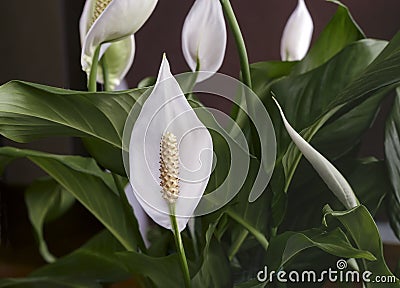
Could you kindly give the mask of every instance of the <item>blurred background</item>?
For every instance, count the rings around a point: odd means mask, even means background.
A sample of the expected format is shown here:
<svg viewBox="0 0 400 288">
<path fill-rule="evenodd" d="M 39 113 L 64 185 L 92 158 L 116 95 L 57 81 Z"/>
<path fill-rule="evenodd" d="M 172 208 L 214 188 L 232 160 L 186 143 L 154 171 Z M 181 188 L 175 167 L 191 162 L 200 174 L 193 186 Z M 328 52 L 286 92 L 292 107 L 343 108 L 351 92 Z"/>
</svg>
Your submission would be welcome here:
<svg viewBox="0 0 400 288">
<path fill-rule="evenodd" d="M 2 64 L 0 71 L 0 85 L 12 79 L 17 79 L 77 90 L 86 90 L 86 77 L 80 66 L 80 46 L 78 28 L 78 22 L 85 0 L 14 0 L 0 2 L 0 59 Z M 137 48 L 134 64 L 127 77 L 128 86 L 134 88 L 140 80 L 148 76 L 156 76 L 163 52 L 167 53 L 174 74 L 188 71 L 181 49 L 181 31 L 184 20 L 193 2 L 192 0 L 160 0 L 155 11 L 147 23 L 136 35 Z M 297 0 L 231 0 L 235 10 L 247 44 L 250 62 L 273 60 L 279 60 L 280 39 L 285 23 L 297 4 Z M 26 269 L 40 262 L 35 248 L 26 243 L 33 243 L 29 224 L 25 213 L 21 188 L 13 188 L 12 192 L 2 184 L 0 192 L 0 243 L 13 252 L 0 252 L 0 263 L 12 255 L 17 259 L 29 258 Z M 400 7 L 400 0 L 342 0 L 350 9 L 356 21 L 368 37 L 390 40 L 400 27 L 399 13 Z M 56 138 L 18 146 L 56 153 L 69 154 L 82 153 L 82 148 L 74 139 Z M 21 160 L 9 167 L 2 179 L 2 183 L 18 183 L 24 186 L 43 173 L 26 161 Z M 314 40 L 336 11 L 336 5 L 323 0 L 305 0 L 314 21 Z M 384 107 L 376 124 L 366 136 L 363 149 L 365 154 L 383 157 L 383 123 L 386 111 Z M 61 247 L 77 245 L 82 242 L 81 237 L 75 238 L 67 233 L 71 221 L 62 222 L 58 230 L 47 238 L 58 238 L 58 246 L 49 248 L 61 254 L 66 252 Z M 236 77 L 239 75 L 239 63 L 232 35 L 229 35 L 227 53 L 220 72 Z M 76 221 L 81 227 L 72 227 L 86 235 L 99 228 L 96 221 L 92 221 L 83 208 L 79 207 L 65 217 L 70 219 L 86 217 L 88 222 Z M 0 265 L 0 276 L 20 273 L 7 271 Z M 17 145 L 2 138 L 1 145 Z M 26 220 L 27 225 L 17 227 L 12 223 L 21 223 Z M 62 244 L 59 237 L 64 239 Z M 386 106 L 391 105 L 389 100 Z"/>
</svg>

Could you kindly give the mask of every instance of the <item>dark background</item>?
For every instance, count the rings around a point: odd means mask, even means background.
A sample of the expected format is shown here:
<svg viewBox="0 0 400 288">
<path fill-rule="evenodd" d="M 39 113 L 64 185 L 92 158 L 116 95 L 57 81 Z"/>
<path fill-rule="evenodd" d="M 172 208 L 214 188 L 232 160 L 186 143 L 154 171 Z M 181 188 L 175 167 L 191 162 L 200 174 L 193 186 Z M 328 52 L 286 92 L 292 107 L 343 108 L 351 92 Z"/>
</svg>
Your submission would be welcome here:
<svg viewBox="0 0 400 288">
<path fill-rule="evenodd" d="M 86 78 L 80 67 L 80 49 L 78 23 L 84 0 L 2 0 L 0 4 L 0 85 L 12 79 L 23 80 L 72 89 L 85 90 Z M 136 55 L 133 67 L 127 77 L 129 86 L 133 88 L 144 77 L 155 76 L 158 70 L 163 52 L 167 53 L 173 73 L 189 71 L 181 51 L 181 30 L 185 17 L 193 2 L 192 0 L 159 0 L 156 10 L 146 24 L 136 35 Z M 250 62 L 273 60 L 279 60 L 280 37 L 287 19 L 297 4 L 297 0 L 231 0 L 235 10 L 247 44 Z M 5 244 L 13 249 L 10 255 L 16 262 L 21 256 L 21 261 L 29 264 L 27 258 L 31 259 L 32 265 L 36 265 L 39 258 L 35 248 L 32 240 L 26 235 L 31 235 L 28 222 L 25 226 L 15 227 L 15 223 L 27 222 L 26 215 L 21 212 L 24 208 L 21 190 L 8 190 L 0 187 L 0 246 Z M 368 37 L 390 40 L 400 27 L 400 0 L 344 0 L 356 20 Z M 83 233 L 91 233 L 87 227 L 90 222 L 78 221 L 86 212 L 80 206 L 67 216 L 71 221 L 59 223 L 53 227 L 53 236 L 48 234 L 48 238 L 59 237 L 56 247 L 50 247 L 53 252 L 66 253 L 57 247 L 71 247 L 80 243 L 81 238 L 77 239 L 66 233 L 71 230 Z M 314 22 L 314 40 L 335 12 L 337 5 L 321 0 L 306 0 Z M 52 138 L 28 144 L 17 144 L 21 146 L 56 153 L 69 154 L 78 152 L 79 148 L 75 140 L 67 138 Z M 388 109 L 384 108 L 377 122 L 364 139 L 363 154 L 383 157 L 383 123 Z M 42 173 L 27 161 L 19 161 L 9 167 L 1 182 L 27 184 Z M 239 72 L 239 63 L 232 36 L 229 35 L 226 57 L 220 72 L 237 77 Z M 0 252 L 0 275 L 10 275 L 1 270 L 2 255 Z M 8 240 L 1 242 L 4 231 L 8 232 Z M 5 139 L 1 139 L 3 145 L 16 145 Z M 385 106 L 391 106 L 389 101 Z M 70 228 L 71 223 L 76 223 Z"/>
</svg>

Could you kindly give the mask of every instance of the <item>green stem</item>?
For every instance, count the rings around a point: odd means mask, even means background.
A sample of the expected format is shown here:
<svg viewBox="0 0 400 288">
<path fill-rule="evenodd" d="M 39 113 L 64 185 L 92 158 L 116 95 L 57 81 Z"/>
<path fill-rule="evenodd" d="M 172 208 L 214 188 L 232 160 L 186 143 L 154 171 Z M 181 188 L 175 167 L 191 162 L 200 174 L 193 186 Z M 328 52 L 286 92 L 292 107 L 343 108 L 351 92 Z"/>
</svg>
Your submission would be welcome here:
<svg viewBox="0 0 400 288">
<path fill-rule="evenodd" d="M 92 92 L 96 92 L 97 90 L 97 75 L 98 65 L 98 61 L 100 50 L 100 46 L 98 46 L 95 51 L 93 57 L 92 64 L 89 76 L 88 83 L 88 91 Z"/>
<path fill-rule="evenodd" d="M 183 244 L 180 232 L 179 231 L 177 220 L 175 214 L 175 205 L 171 203 L 170 208 L 170 217 L 173 229 L 173 233 L 174 235 L 177 252 L 180 260 L 181 266 L 184 276 L 185 288 L 191 288 L 190 275 L 187 260 L 185 253 Z"/>
<path fill-rule="evenodd" d="M 117 188 L 125 215 L 128 220 L 128 225 L 130 225 L 136 229 L 136 231 L 139 231 L 139 229 L 138 223 L 133 211 L 132 207 L 130 205 L 125 193 L 124 189 L 121 184 L 116 174 L 112 173 L 113 179 Z M 138 232 L 135 237 L 138 241 L 137 246 L 144 252 L 148 251 L 147 250 L 145 244 L 141 235 L 140 232 Z M 131 251 L 136 250 L 131 247 L 129 247 L 128 251 Z"/>
<path fill-rule="evenodd" d="M 104 90 L 107 91 L 112 91 L 109 80 L 108 65 L 106 58 L 107 57 L 102 57 L 101 63 L 102 69 Z"/>
<path fill-rule="evenodd" d="M 242 82 L 246 85 L 252 90 L 252 84 L 251 77 L 250 68 L 247 51 L 244 39 L 238 22 L 230 2 L 229 0 L 220 0 L 224 13 L 231 31 L 232 31 L 235 41 L 239 56 L 242 78 Z M 252 140 L 249 147 L 251 155 L 256 155 L 260 149 L 258 142 L 258 135 L 257 131 L 253 125 L 251 125 L 250 128 L 251 137 L 253 141 Z M 256 116 L 254 107 L 250 98 L 251 94 L 245 91 L 245 106 L 247 107 L 249 114 L 254 117 Z M 239 118 L 243 116 L 243 111 L 240 109 L 238 114 Z"/>
<path fill-rule="evenodd" d="M 232 246 L 231 247 L 229 254 L 229 260 L 231 261 L 239 250 L 241 246 L 247 237 L 249 232 L 245 229 L 243 229 L 240 234 L 236 239 Z"/>
<path fill-rule="evenodd" d="M 225 213 L 241 225 L 251 233 L 262 246 L 265 250 L 267 250 L 269 245 L 269 243 L 265 236 L 255 228 L 247 223 L 244 219 L 234 212 L 230 210 L 227 210 Z"/>
<path fill-rule="evenodd" d="M 237 20 L 232 7 L 229 0 L 220 0 L 224 12 L 230 28 L 233 33 L 235 40 L 240 60 L 241 71 L 242 73 L 243 83 L 249 87 L 252 88 L 251 78 L 250 71 L 249 63 L 246 46 Z"/>
</svg>

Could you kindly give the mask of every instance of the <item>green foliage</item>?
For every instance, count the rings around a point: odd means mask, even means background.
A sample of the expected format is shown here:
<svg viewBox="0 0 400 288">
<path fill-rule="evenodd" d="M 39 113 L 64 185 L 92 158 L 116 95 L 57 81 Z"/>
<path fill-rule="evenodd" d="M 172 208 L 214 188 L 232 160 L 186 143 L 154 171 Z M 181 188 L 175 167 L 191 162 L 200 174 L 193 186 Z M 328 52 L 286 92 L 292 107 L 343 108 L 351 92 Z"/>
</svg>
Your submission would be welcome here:
<svg viewBox="0 0 400 288">
<path fill-rule="evenodd" d="M 241 144 L 226 138 L 231 137 L 193 94 L 187 97 L 203 123 L 210 127 L 217 162 L 205 194 L 220 186 L 228 192 L 242 177 L 245 182 L 236 196 L 223 208 L 197 219 L 193 234 L 183 230 L 182 236 L 188 258 L 192 287 L 322 287 L 323 283 L 293 285 L 280 283 L 259 283 L 255 278 L 261 262 L 271 270 L 321 271 L 333 267 L 338 259 L 356 259 L 360 271 L 370 271 L 375 275 L 392 276 L 383 256 L 383 246 L 373 218 L 385 200 L 393 229 L 400 239 L 400 87 L 386 125 L 385 138 L 385 161 L 372 158 L 358 159 L 359 145 L 364 134 L 374 122 L 382 102 L 392 90 L 400 86 L 400 32 L 390 42 L 367 39 L 343 4 L 332 0 L 338 7 L 336 12 L 304 59 L 296 62 L 259 62 L 251 65 L 252 87 L 269 113 L 273 123 L 277 140 L 277 159 L 271 183 L 256 201 L 248 202 L 250 191 L 260 175 L 260 140 L 251 133 L 254 127 L 242 110 L 235 106 L 231 115 L 246 137 L 251 151 L 248 174 L 228 176 L 238 153 L 244 153 Z M 40 268 L 25 278 L 0 280 L 0 287 L 106 287 L 111 284 L 133 278 L 143 287 L 184 287 L 184 279 L 170 231 L 158 227 L 150 231 L 150 247 L 145 247 L 137 222 L 123 193 L 123 184 L 127 181 L 122 159 L 122 136 L 126 120 L 138 98 L 155 82 L 155 77 L 147 77 L 139 84 L 140 88 L 126 91 L 92 93 L 67 90 L 19 81 L 12 81 L 0 87 L 0 134 L 9 139 L 20 142 L 28 142 L 41 138 L 60 136 L 79 137 L 92 157 L 66 156 L 8 147 L 0 147 L 0 173 L 4 172 L 7 165 L 19 158 L 27 158 L 47 173 L 50 178 L 36 180 L 27 190 L 25 196 L 29 216 L 43 258 L 51 263 Z M 46 223 L 62 215 L 73 203 L 75 198 L 104 225 L 105 230 L 68 255 L 57 259 L 48 250 L 43 231 Z M 280 103 L 290 124 L 341 171 L 352 187 L 362 205 L 346 211 L 309 164 L 301 159 L 301 153 L 290 139 L 271 97 L 272 92 Z M 367 288 L 400 287 L 397 283 L 365 283 Z M 248 108 L 256 103 L 246 98 Z"/>
<path fill-rule="evenodd" d="M 39 250 L 43 258 L 48 262 L 54 262 L 56 259 L 48 250 L 43 234 L 43 228 L 44 224 L 57 218 L 70 208 L 74 202 L 74 198 L 55 181 L 51 179 L 39 179 L 31 185 L 25 192 L 25 200 L 27 207 L 30 221 L 34 229 L 39 246 Z"/>
</svg>

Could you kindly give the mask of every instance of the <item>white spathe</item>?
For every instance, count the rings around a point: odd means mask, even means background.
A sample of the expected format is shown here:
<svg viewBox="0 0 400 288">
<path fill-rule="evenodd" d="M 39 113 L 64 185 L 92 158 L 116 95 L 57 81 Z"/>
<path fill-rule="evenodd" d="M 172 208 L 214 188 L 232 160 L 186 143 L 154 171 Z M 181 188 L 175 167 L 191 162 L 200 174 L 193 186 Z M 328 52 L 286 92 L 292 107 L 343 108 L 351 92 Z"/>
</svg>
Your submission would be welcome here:
<svg viewBox="0 0 400 288">
<path fill-rule="evenodd" d="M 303 59 L 307 52 L 309 48 L 311 42 L 313 31 L 313 21 L 304 1 L 305 0 L 299 0 L 296 8 L 291 15 L 288 20 L 284 29 L 283 34 L 281 40 L 281 57 L 282 61 L 297 61 Z"/>
<path fill-rule="evenodd" d="M 213 157 L 213 145 L 210 133 L 197 116 L 186 99 L 176 79 L 172 76 L 167 58 L 164 56 L 162 61 L 157 80 L 152 92 L 145 101 L 132 130 L 129 146 L 129 177 L 135 196 L 148 215 L 158 224 L 168 229 L 172 229 L 169 213 L 169 204 L 162 196 L 160 184 L 160 145 L 162 137 L 168 132 L 173 133 L 177 138 L 179 158 L 179 196 L 175 203 L 175 214 L 177 218 L 179 232 L 184 229 L 198 204 L 205 190 L 211 173 Z"/>
<path fill-rule="evenodd" d="M 135 48 L 135 43 L 133 34 L 139 30 L 149 17 L 157 4 L 157 0 L 112 0 L 97 18 L 94 18 L 97 1 L 106 2 L 110 2 L 107 0 L 87 0 L 80 20 L 80 34 L 82 46 L 81 62 L 82 68 L 86 73 L 90 73 L 95 50 L 101 45 L 100 58 L 105 56 L 107 63 L 111 86 L 116 87 L 125 76 L 132 64 L 134 58 Z M 102 77 L 101 68 L 99 66 L 98 81 L 102 83 Z"/>
<path fill-rule="evenodd" d="M 338 199 L 348 210 L 359 205 L 359 203 L 350 185 L 341 173 L 322 155 L 298 134 L 291 126 L 286 119 L 282 109 L 276 99 L 273 98 L 280 112 L 283 122 L 288 133 L 294 143 L 314 168 L 323 180 Z"/>
<path fill-rule="evenodd" d="M 199 71 L 211 72 L 209 75 L 202 73 L 197 80 L 199 82 L 211 77 L 221 66 L 223 62 L 226 48 L 227 38 L 227 32 L 222 7 L 219 0 L 196 0 L 188 14 L 185 20 L 182 31 L 182 50 L 186 61 L 192 71 L 196 71 L 197 63 L 199 61 Z"/>
</svg>

